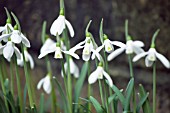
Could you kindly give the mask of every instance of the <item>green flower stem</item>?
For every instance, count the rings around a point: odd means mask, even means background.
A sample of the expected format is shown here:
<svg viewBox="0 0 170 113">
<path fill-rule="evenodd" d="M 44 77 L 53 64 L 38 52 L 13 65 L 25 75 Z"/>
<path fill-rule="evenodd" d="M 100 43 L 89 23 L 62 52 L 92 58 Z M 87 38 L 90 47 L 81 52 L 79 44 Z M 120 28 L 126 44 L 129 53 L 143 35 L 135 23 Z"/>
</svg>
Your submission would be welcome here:
<svg viewBox="0 0 170 113">
<path fill-rule="evenodd" d="M 66 74 L 64 66 L 64 62 L 65 61 L 61 60 L 62 69 L 64 78 L 64 83 L 65 87 L 68 100 L 69 100 L 69 93 L 68 92 L 67 81 Z M 69 113 L 73 112 L 72 111 L 71 107 L 69 106 L 70 102 L 70 100 L 68 103 L 68 105 Z"/>
<path fill-rule="evenodd" d="M 133 67 L 131 55 L 130 53 L 128 56 L 129 65 L 130 73 L 130 77 L 133 78 L 134 78 L 133 69 Z M 133 95 L 132 93 L 133 96 L 132 98 L 133 102 L 133 113 L 136 113 L 136 98 L 135 91 L 135 87 L 133 85 Z"/>
<path fill-rule="evenodd" d="M 108 93 L 107 86 L 108 88 L 106 81 L 104 81 L 104 87 L 105 99 L 105 105 L 107 112 L 108 113 L 109 113 L 108 98 Z"/>
<path fill-rule="evenodd" d="M 20 113 L 24 113 L 24 109 L 23 111 L 24 107 L 23 104 L 24 106 L 23 102 L 23 98 L 21 90 L 21 83 L 20 79 L 19 70 L 17 64 L 17 59 L 15 55 L 14 60 L 15 67 L 16 77 L 17 85 L 18 91 L 19 101 L 20 109 Z"/>
<path fill-rule="evenodd" d="M 24 50 L 24 46 L 22 43 L 21 47 L 23 56 L 24 66 L 24 70 L 26 79 L 26 83 L 28 90 L 28 94 L 29 98 L 30 106 L 34 108 L 33 96 L 32 95 L 30 82 L 31 82 L 29 78 L 28 70 L 25 58 Z"/>
<path fill-rule="evenodd" d="M 99 87 L 100 93 L 102 104 L 102 106 L 105 106 L 105 101 L 104 100 L 102 87 L 102 83 L 100 82 L 102 82 L 99 78 L 98 82 L 99 80 Z"/>
<path fill-rule="evenodd" d="M 88 84 L 88 99 L 91 95 L 92 91 L 91 84 Z M 90 70 L 91 72 L 90 67 L 90 62 L 88 61 L 87 60 L 88 64 L 88 78 L 90 75 Z M 88 103 L 88 110 L 92 111 L 91 110 L 91 103 Z"/>
<path fill-rule="evenodd" d="M 4 82 L 3 71 L 3 67 L 2 66 L 4 66 L 4 65 L 1 66 L 1 64 L 0 67 L 0 79 L 2 90 L 4 95 L 6 95 L 6 90 L 5 89 Z M 8 103 L 6 98 L 4 98 L 6 108 L 8 112 L 9 113 L 10 113 L 9 110 L 9 108 Z M 2 61 L 2 64 L 5 64 L 4 63 L 3 59 L 4 60 L 1 56 L 0 60 Z"/>
<path fill-rule="evenodd" d="M 154 61 L 153 68 L 153 113 L 156 113 L 156 63 Z"/>
<path fill-rule="evenodd" d="M 10 67 L 10 72 L 11 84 L 11 92 L 13 96 L 14 94 L 14 81 L 13 68 L 13 60 L 11 58 Z"/>
<path fill-rule="evenodd" d="M 51 64 L 49 60 L 48 56 L 45 57 L 47 68 L 47 70 L 50 76 L 50 82 L 52 89 L 51 93 L 52 107 L 52 113 L 57 113 L 55 112 L 59 109 L 56 107 L 57 100 L 57 97 L 56 97 L 54 85 L 52 79 L 52 71 Z"/>
</svg>

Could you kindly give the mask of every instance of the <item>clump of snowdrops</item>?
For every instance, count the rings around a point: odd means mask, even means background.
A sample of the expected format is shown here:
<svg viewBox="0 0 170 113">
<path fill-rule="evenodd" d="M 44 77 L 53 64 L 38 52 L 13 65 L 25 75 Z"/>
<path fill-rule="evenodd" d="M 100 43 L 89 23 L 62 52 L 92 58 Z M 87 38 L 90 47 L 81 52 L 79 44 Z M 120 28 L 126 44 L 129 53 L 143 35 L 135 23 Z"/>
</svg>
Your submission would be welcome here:
<svg viewBox="0 0 170 113">
<path fill-rule="evenodd" d="M 56 20 L 52 23 L 50 30 L 51 35 L 46 35 L 46 21 L 44 21 L 42 29 L 42 46 L 40 50 L 39 59 L 46 62 L 47 69 L 47 73 L 37 84 L 37 89 L 43 88 L 45 93 L 50 97 L 51 108 L 50 109 L 51 113 L 92 113 L 92 109 L 95 109 L 97 113 L 116 113 L 120 112 L 127 113 L 156 113 L 156 63 L 159 59 L 166 68 L 170 68 L 170 63 L 163 55 L 156 51 L 155 39 L 159 32 L 159 30 L 156 31 L 152 37 L 150 49 L 146 52 L 141 48 L 145 45 L 142 41 L 132 39 L 132 38 L 128 33 L 128 20 L 125 21 L 125 35 L 126 43 L 118 41 L 112 41 L 103 31 L 103 18 L 101 21 L 99 30 L 99 34 L 101 43 L 100 45 L 96 44 L 95 39 L 89 29 L 89 28 L 92 23 L 91 19 L 88 23 L 85 32 L 85 39 L 74 46 L 70 48 L 70 39 L 73 38 L 75 33 L 71 23 L 66 18 L 64 5 L 64 1 L 60 0 L 60 10 L 59 15 Z M 6 24 L 4 26 L 0 26 L 0 77 L 1 87 L 2 91 L 0 91 L 0 113 L 46 113 L 44 106 L 48 106 L 45 101 L 43 92 L 39 95 L 35 95 L 35 89 L 31 82 L 32 76 L 30 72 L 34 67 L 34 62 L 32 57 L 27 50 L 31 47 L 29 40 L 22 32 L 19 21 L 13 12 L 9 13 L 9 11 L 5 8 L 7 16 Z M 145 56 L 145 61 L 146 67 L 153 67 L 153 101 L 152 108 L 148 97 L 149 94 L 140 83 L 138 92 L 134 86 L 135 76 L 133 72 L 133 63 L 137 61 Z M 120 89 L 115 86 L 109 73 L 110 68 L 107 62 L 112 61 L 122 53 L 126 53 L 129 63 L 129 82 L 127 85 L 126 89 Z M 58 81 L 58 76 L 53 75 L 50 61 L 48 57 L 49 54 L 53 54 L 54 58 L 60 62 L 58 65 L 62 67 L 61 72 L 61 76 L 63 77 L 63 81 Z M 24 90 L 21 87 L 21 80 L 18 66 L 24 67 L 25 77 L 26 82 Z M 80 97 L 81 90 L 86 80 L 88 77 L 88 85 L 87 94 L 85 98 Z M 99 90 L 100 100 L 95 99 L 95 95 L 93 95 L 93 85 L 96 81 L 99 86 Z M 83 60 L 84 64 L 80 67 L 76 66 L 75 60 Z M 96 66 L 96 70 L 91 70 L 90 62 L 95 62 Z M 40 96 L 39 104 L 36 104 L 36 96 Z M 17 94 L 14 93 L 14 86 L 17 85 Z M 78 51 L 82 51 L 81 56 L 75 52 Z M 9 68 L 6 67 L 6 61 L 9 62 Z M 59 92 L 60 98 L 56 96 L 56 92 Z M 11 23 L 13 18 L 16 23 Z M 64 81 L 64 87 L 61 85 Z M 118 48 L 115 51 L 115 46 Z M 14 77 L 16 77 L 16 82 L 14 78 Z M 8 70 L 10 75 L 8 75 Z M 27 97 L 28 94 L 28 101 Z"/>
</svg>

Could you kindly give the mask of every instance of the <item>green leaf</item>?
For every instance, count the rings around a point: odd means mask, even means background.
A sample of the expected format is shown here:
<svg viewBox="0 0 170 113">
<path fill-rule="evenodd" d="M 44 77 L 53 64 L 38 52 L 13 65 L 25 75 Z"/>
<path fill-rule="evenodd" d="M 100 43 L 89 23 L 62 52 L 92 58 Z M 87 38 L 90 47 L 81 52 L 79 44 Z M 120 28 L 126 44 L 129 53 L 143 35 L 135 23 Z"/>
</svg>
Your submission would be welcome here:
<svg viewBox="0 0 170 113">
<path fill-rule="evenodd" d="M 40 112 L 38 113 L 44 113 L 44 95 L 45 94 L 41 93 L 40 102 Z"/>
<path fill-rule="evenodd" d="M 152 111 L 148 97 L 145 102 L 144 102 L 142 106 L 143 110 L 143 113 L 152 113 Z M 139 84 L 139 94 L 141 98 L 140 99 L 146 95 L 146 92 L 143 86 L 141 85 L 143 84 Z"/>
<path fill-rule="evenodd" d="M 11 108 L 12 112 L 12 113 L 16 113 L 15 104 L 15 102 L 11 92 L 9 91 L 5 97 L 6 97 L 7 101 L 9 104 Z"/>
<path fill-rule="evenodd" d="M 118 88 L 113 84 L 112 88 L 111 86 L 112 89 L 117 95 L 122 105 L 125 106 L 125 98 Z M 108 82 L 107 81 L 107 83 L 108 83 Z"/>
<path fill-rule="evenodd" d="M 85 34 L 89 32 L 88 30 L 91 24 L 92 20 L 90 20 L 86 28 L 85 33 Z"/>
<path fill-rule="evenodd" d="M 0 94 L 0 113 L 8 113 L 8 111 L 5 105 L 5 100 L 4 102 L 3 94 Z M 1 95 L 2 95 L 2 96 L 1 97 Z"/>
<path fill-rule="evenodd" d="M 111 95 L 108 99 L 108 103 L 110 104 L 117 96 L 116 92 L 115 94 Z M 120 92 L 123 92 L 123 89 L 121 89 Z"/>
<path fill-rule="evenodd" d="M 134 78 L 131 78 L 131 79 L 128 84 L 126 94 L 125 107 L 124 109 L 128 111 L 129 110 L 131 109 L 129 109 L 130 103 L 130 98 L 131 100 L 132 93 L 134 86 Z"/>
<path fill-rule="evenodd" d="M 14 13 L 12 11 L 11 13 L 15 21 L 18 26 L 18 29 L 21 33 L 21 27 L 18 19 Z"/>
<path fill-rule="evenodd" d="M 103 40 L 103 17 L 100 24 L 100 28 L 99 32 L 100 36 L 100 40 L 102 43 L 102 45 L 104 41 Z"/>
<path fill-rule="evenodd" d="M 90 96 L 90 100 L 95 108 L 97 112 L 98 113 L 103 113 L 103 110 L 100 104 L 99 103 L 94 97 Z"/>
<path fill-rule="evenodd" d="M 58 81 L 54 76 L 53 79 L 57 85 L 60 95 L 62 99 L 60 99 L 64 101 L 64 105 L 65 109 L 67 112 L 68 113 L 68 109 L 66 96 L 65 95 L 63 89 Z"/>
<path fill-rule="evenodd" d="M 149 95 L 149 94 L 148 92 L 145 96 L 141 97 L 139 98 L 141 98 L 137 106 L 136 111 L 138 113 L 140 112 L 140 109 L 144 103 L 147 99 Z M 140 94 L 139 95 L 140 97 Z"/>
<path fill-rule="evenodd" d="M 75 85 L 75 93 L 74 100 L 75 98 L 75 103 L 78 103 L 78 101 L 82 87 L 85 80 L 88 68 L 88 62 L 85 62 L 83 65 L 82 69 L 81 70 L 80 76 Z M 77 110 L 77 105 L 75 105 L 75 110 Z"/>
<path fill-rule="evenodd" d="M 46 43 L 45 42 L 46 29 L 47 22 L 45 20 L 43 23 L 41 36 L 42 43 Z"/>
</svg>

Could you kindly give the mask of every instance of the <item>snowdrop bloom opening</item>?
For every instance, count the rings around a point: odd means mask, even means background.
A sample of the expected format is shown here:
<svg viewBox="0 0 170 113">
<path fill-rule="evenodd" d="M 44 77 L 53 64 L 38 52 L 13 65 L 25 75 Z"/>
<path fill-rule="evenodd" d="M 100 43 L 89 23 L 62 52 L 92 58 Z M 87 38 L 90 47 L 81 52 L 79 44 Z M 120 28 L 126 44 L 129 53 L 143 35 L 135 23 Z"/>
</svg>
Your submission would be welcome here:
<svg viewBox="0 0 170 113">
<path fill-rule="evenodd" d="M 12 58 L 14 51 L 17 57 L 17 59 L 21 59 L 21 54 L 18 48 L 16 47 L 15 46 L 11 41 L 8 41 L 6 44 L 0 47 L 0 53 L 2 54 L 3 52 L 3 56 L 10 62 L 11 58 L 11 56 Z"/>
<path fill-rule="evenodd" d="M 155 48 L 150 48 L 148 52 L 144 52 L 137 55 L 133 58 L 133 62 L 135 62 L 139 60 L 141 58 L 145 56 L 146 56 L 145 60 L 145 64 L 147 67 L 151 67 L 153 63 L 154 62 L 155 62 L 157 58 L 161 61 L 166 68 L 170 68 L 170 64 L 168 60 L 161 54 L 157 52 Z"/>
<path fill-rule="evenodd" d="M 52 24 L 52 25 L 50 29 L 50 33 L 55 36 L 58 34 L 59 35 L 62 33 L 65 28 L 65 26 L 67 26 L 70 33 L 70 36 L 73 37 L 74 37 L 74 32 L 73 28 L 71 24 L 68 20 L 66 20 L 64 15 L 64 11 L 62 8 L 60 11 L 60 15 L 59 16 Z"/>
<path fill-rule="evenodd" d="M 113 84 L 112 80 L 109 75 L 105 72 L 103 68 L 102 63 L 99 63 L 99 64 L 96 70 L 90 74 L 89 78 L 88 79 L 89 84 L 92 84 L 96 82 L 98 78 L 99 79 L 103 79 L 103 74 L 106 79 L 107 79 L 110 86 L 111 88 Z"/>
<path fill-rule="evenodd" d="M 43 84 L 43 87 L 44 91 L 48 94 L 50 94 L 52 89 L 50 81 L 50 75 L 48 74 L 47 73 L 46 77 L 42 78 L 39 82 L 37 86 L 37 89 L 40 89 Z"/>
<path fill-rule="evenodd" d="M 110 61 L 115 58 L 115 57 L 119 55 L 124 51 L 127 53 L 125 54 L 130 54 L 134 53 L 138 54 L 144 52 L 144 51 L 141 47 L 145 46 L 144 45 L 144 43 L 140 41 L 136 41 L 128 40 L 126 43 L 126 45 L 122 43 L 118 43 L 115 45 L 120 47 L 120 48 L 114 51 L 108 56 L 107 60 Z"/>
<path fill-rule="evenodd" d="M 75 78 L 78 78 L 79 76 L 79 69 L 77 65 L 75 63 L 71 57 L 69 60 L 70 68 L 70 72 L 73 76 L 74 75 Z M 68 64 L 66 63 L 65 62 L 64 67 L 64 68 L 67 73 L 67 68 Z M 62 77 L 64 77 L 63 73 L 63 69 L 61 72 Z"/>
<path fill-rule="evenodd" d="M 8 18 L 5 26 L 0 26 L 0 34 L 2 31 L 2 34 L 8 34 L 9 32 L 10 30 L 10 32 L 14 30 L 14 29 L 11 24 L 11 20 L 9 19 Z"/>
<path fill-rule="evenodd" d="M 30 63 L 31 70 L 32 69 L 34 68 L 34 62 L 32 56 L 27 52 L 29 51 L 25 50 L 24 49 L 25 61 Z M 19 66 L 23 66 L 24 64 L 23 55 L 21 53 L 21 59 L 17 59 L 17 63 Z"/>
</svg>

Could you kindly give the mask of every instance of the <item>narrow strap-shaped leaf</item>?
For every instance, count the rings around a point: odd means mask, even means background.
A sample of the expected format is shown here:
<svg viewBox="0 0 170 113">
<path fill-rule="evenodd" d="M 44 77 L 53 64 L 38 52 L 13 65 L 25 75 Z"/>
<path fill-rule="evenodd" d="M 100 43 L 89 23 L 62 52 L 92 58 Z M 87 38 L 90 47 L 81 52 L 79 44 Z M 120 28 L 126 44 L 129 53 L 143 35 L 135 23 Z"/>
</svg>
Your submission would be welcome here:
<svg viewBox="0 0 170 113">
<path fill-rule="evenodd" d="M 134 78 L 133 78 L 129 81 L 126 94 L 125 107 L 124 109 L 128 111 L 129 110 L 131 110 L 129 108 L 130 104 L 130 100 L 131 98 L 134 85 Z"/>
<path fill-rule="evenodd" d="M 57 85 L 59 92 L 61 97 L 64 102 L 65 109 L 68 113 L 67 109 L 68 110 L 67 102 L 66 97 L 62 88 L 60 84 L 56 78 L 54 76 L 53 79 Z"/>
<path fill-rule="evenodd" d="M 46 39 L 45 38 L 46 32 L 46 28 L 47 22 L 45 21 L 44 20 L 42 28 L 41 37 L 42 43 L 44 43 Z"/>
<path fill-rule="evenodd" d="M 81 70 L 80 76 L 75 85 L 75 97 L 74 95 L 75 103 L 79 103 L 78 102 L 78 101 L 82 87 L 85 80 L 88 68 L 88 62 L 85 62 Z M 77 110 L 77 105 L 75 104 L 75 110 Z"/>
<path fill-rule="evenodd" d="M 117 95 L 122 105 L 125 106 L 125 98 L 119 89 L 113 84 L 112 88 L 111 86 L 112 89 Z M 107 83 L 108 83 L 108 82 L 107 81 Z"/>
<path fill-rule="evenodd" d="M 97 112 L 98 113 L 103 113 L 103 110 L 100 104 L 94 97 L 90 96 L 90 100 L 95 108 Z"/>
<path fill-rule="evenodd" d="M 102 43 L 102 45 L 104 41 L 103 40 L 103 17 L 100 24 L 100 28 L 99 32 L 100 36 L 100 40 Z"/>
<path fill-rule="evenodd" d="M 40 102 L 40 112 L 38 113 L 44 113 L 44 95 L 45 94 L 41 93 Z"/>
<path fill-rule="evenodd" d="M 141 98 L 137 106 L 136 111 L 138 113 L 140 112 L 140 109 L 144 103 L 147 99 L 149 95 L 149 93 L 148 93 L 144 96 L 142 98 L 140 94 L 139 93 L 140 98 Z"/>
<path fill-rule="evenodd" d="M 143 110 L 143 113 L 152 113 L 152 111 L 149 101 L 148 97 L 145 102 L 144 102 L 142 106 Z M 146 92 L 143 86 L 141 85 L 143 84 L 139 84 L 139 91 L 140 97 L 144 97 L 146 94 Z"/>
<path fill-rule="evenodd" d="M 18 29 L 21 33 L 21 27 L 18 19 L 16 15 L 12 12 L 11 13 L 15 21 L 18 26 Z"/>
</svg>

